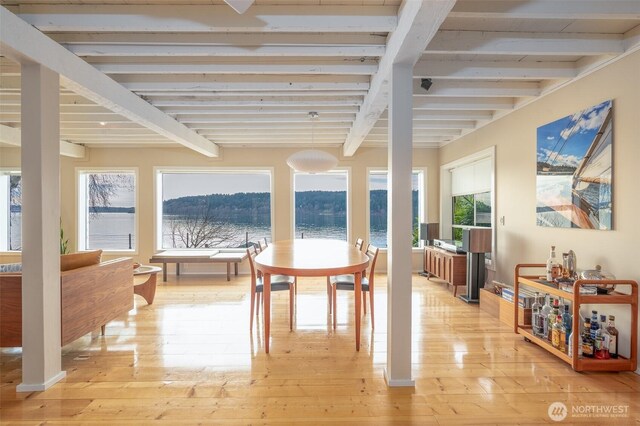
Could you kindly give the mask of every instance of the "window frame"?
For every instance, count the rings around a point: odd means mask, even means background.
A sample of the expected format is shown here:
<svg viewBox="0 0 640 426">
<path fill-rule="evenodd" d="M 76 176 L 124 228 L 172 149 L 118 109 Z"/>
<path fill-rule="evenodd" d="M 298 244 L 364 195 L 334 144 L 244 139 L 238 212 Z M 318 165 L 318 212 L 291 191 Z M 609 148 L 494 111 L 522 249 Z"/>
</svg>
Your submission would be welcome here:
<svg viewBox="0 0 640 426">
<path fill-rule="evenodd" d="M 426 191 L 428 187 L 427 182 L 428 176 L 427 167 L 412 167 L 412 174 L 416 173 L 420 173 L 422 178 L 418 180 L 418 184 L 419 198 L 418 203 L 419 211 L 418 224 L 425 222 L 427 216 L 428 198 Z M 373 173 L 380 173 L 384 172 L 388 177 L 388 168 L 384 167 L 367 167 L 366 172 L 366 221 L 365 219 L 367 241 L 371 241 L 370 199 L 370 175 Z M 424 248 L 424 241 L 419 238 L 419 244 L 416 248 L 412 246 L 412 251 L 417 252 L 422 252 Z M 386 252 L 389 247 L 380 247 L 380 252 Z"/>
<path fill-rule="evenodd" d="M 352 208 L 352 184 L 351 167 L 337 167 L 329 171 L 320 173 L 313 173 L 317 175 L 346 174 L 346 228 L 346 241 L 350 241 L 354 240 L 352 234 L 352 220 L 351 216 Z M 291 168 L 290 173 L 291 203 L 291 217 L 290 230 L 292 239 L 297 239 L 296 232 L 296 217 L 295 212 L 296 208 L 295 191 L 296 193 L 295 182 L 295 176 L 299 174 L 302 175 L 311 175 L 312 173 L 298 172 L 292 169 Z"/>
<path fill-rule="evenodd" d="M 6 211 L 0 211 L 0 229 L 4 229 L 6 231 L 7 239 L 0 244 L 0 254 L 5 255 L 19 255 L 22 253 L 22 249 L 18 250 L 10 250 L 8 246 L 10 231 L 10 196 L 9 189 L 7 186 L 7 193 L 4 194 L 5 188 L 0 189 L 0 196 L 4 197 L 6 194 L 7 200 L 7 207 Z M 0 175 L 4 175 L 8 176 L 15 175 L 19 175 L 22 179 L 22 172 L 20 167 L 0 167 Z M 21 241 L 22 239 L 22 231 L 21 233 Z"/>
<path fill-rule="evenodd" d="M 442 165 L 441 164 L 440 170 L 440 236 L 444 239 L 448 239 L 452 238 L 453 210 L 452 201 L 453 197 L 451 172 L 454 168 L 465 166 L 486 159 L 490 160 L 491 177 L 490 182 L 490 196 L 492 209 L 491 214 L 492 244 L 492 249 L 490 259 L 485 259 L 485 265 L 490 269 L 496 271 L 497 247 L 497 234 L 496 175 L 496 145 L 490 147 Z"/>
<path fill-rule="evenodd" d="M 232 173 L 255 174 L 263 174 L 269 176 L 270 183 L 269 187 L 270 195 L 270 217 L 271 241 L 275 241 L 276 221 L 274 171 L 274 167 L 191 167 L 169 166 L 157 166 L 153 168 L 153 216 L 154 251 L 167 250 L 166 248 L 162 248 L 163 235 L 162 234 L 162 173 L 176 174 L 180 173 L 189 174 L 227 174 Z M 197 250 L 189 248 L 183 248 L 181 249 L 170 249 L 173 250 Z M 230 248 L 224 250 L 233 250 Z"/>
<path fill-rule="evenodd" d="M 133 249 L 102 249 L 104 254 L 115 255 L 138 255 L 140 238 L 139 233 L 140 202 L 139 197 L 139 171 L 138 167 L 93 167 L 89 168 L 81 167 L 76 167 L 76 177 L 75 181 L 76 185 L 76 219 L 76 247 L 77 251 L 90 251 L 95 249 L 88 249 L 85 245 L 87 234 L 87 225 L 86 180 L 83 176 L 87 174 L 110 174 L 125 173 L 134 175 L 134 197 L 135 203 L 134 232 Z"/>
</svg>

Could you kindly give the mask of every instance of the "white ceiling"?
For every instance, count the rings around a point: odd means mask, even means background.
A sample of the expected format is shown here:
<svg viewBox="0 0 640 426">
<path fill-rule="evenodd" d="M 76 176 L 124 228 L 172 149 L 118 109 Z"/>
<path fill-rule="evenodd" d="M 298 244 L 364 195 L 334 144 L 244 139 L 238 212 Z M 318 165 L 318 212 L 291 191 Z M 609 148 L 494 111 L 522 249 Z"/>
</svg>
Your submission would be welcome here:
<svg viewBox="0 0 640 426">
<path fill-rule="evenodd" d="M 387 118 L 384 106 L 385 65 L 397 52 L 392 37 L 408 39 L 422 31 L 423 21 L 406 21 L 400 0 L 319 0 L 313 1 L 257 0 L 245 15 L 238 15 L 220 0 L 69 0 L 62 2 L 43 0 L 0 0 L 4 7 L 166 115 L 163 119 L 177 120 L 202 148 L 203 142 L 223 146 L 344 146 L 345 154 L 352 154 L 360 146 L 385 146 L 387 139 Z M 414 85 L 414 147 L 436 147 L 447 143 L 640 47 L 640 1 L 602 0 L 583 1 L 567 0 L 459 0 L 442 18 L 429 23 L 437 26 L 425 49 L 415 52 Z M 61 138 L 69 143 L 90 146 L 127 146 L 190 145 L 163 125 L 112 103 L 107 94 L 95 98 L 63 78 L 61 90 Z M 20 128 L 20 67 L 8 57 L 0 60 L 0 128 Z M 420 88 L 420 78 L 432 78 L 433 84 L 428 92 Z M 306 114 L 318 110 L 320 117 L 312 122 Z"/>
</svg>

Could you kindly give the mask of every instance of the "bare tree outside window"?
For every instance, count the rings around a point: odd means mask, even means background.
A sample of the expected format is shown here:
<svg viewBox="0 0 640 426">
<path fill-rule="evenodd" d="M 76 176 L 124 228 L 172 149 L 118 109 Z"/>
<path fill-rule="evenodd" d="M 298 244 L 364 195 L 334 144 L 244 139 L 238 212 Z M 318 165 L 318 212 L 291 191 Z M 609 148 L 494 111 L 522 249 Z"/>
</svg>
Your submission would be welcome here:
<svg viewBox="0 0 640 426">
<path fill-rule="evenodd" d="M 232 228 L 229 224 L 222 222 L 216 218 L 210 203 L 206 202 L 204 204 L 193 210 L 190 215 L 177 218 L 170 219 L 171 236 L 173 247 L 196 248 L 205 248 L 221 246 L 239 238 L 238 232 Z"/>
<path fill-rule="evenodd" d="M 99 214 L 100 207 L 109 207 L 112 203 L 118 192 L 124 189 L 129 190 L 133 190 L 134 182 L 131 174 L 103 173 L 91 173 L 87 175 L 88 195 L 88 202 L 89 212 L 93 214 Z"/>
</svg>

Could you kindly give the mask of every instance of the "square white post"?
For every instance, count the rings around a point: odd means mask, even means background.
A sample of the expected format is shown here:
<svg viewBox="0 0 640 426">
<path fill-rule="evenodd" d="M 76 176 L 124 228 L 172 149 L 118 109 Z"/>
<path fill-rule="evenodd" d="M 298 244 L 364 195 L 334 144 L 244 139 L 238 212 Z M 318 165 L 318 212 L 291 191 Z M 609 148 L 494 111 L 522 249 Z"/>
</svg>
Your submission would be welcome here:
<svg viewBox="0 0 640 426">
<path fill-rule="evenodd" d="M 22 185 L 23 189 L 22 204 L 22 261 L 23 265 L 22 280 L 22 382 L 17 388 L 18 392 L 43 391 L 64 377 L 66 372 L 61 371 L 60 263 L 59 242 L 60 220 L 59 181 L 60 160 L 59 101 L 59 75 L 47 68 L 36 64 L 22 64 L 21 73 L 21 139 Z"/>
<path fill-rule="evenodd" d="M 411 373 L 411 321 L 412 309 L 411 302 L 412 280 L 412 130 L 413 64 L 395 63 L 392 68 L 390 81 L 388 147 L 388 286 L 387 363 L 385 371 L 385 378 L 389 386 L 415 386 Z"/>
</svg>

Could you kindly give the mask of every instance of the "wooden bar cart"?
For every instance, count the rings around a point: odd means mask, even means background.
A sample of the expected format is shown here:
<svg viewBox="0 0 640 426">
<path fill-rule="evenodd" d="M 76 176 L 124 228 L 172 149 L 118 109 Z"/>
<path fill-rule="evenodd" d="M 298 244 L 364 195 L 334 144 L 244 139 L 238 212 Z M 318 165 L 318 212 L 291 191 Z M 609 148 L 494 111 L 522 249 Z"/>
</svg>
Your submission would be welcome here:
<svg viewBox="0 0 640 426">
<path fill-rule="evenodd" d="M 539 279 L 539 275 L 521 275 L 521 269 L 546 268 L 546 264 L 519 264 L 515 266 L 514 287 L 514 333 L 523 335 L 527 341 L 531 341 L 572 366 L 575 371 L 635 371 L 637 367 L 638 296 L 638 285 L 636 281 L 630 280 L 578 280 L 574 282 L 572 294 L 562 290 L 554 283 Z M 579 358 L 578 352 L 580 333 L 573 332 L 572 340 L 572 354 L 568 354 L 552 346 L 548 341 L 533 334 L 532 326 L 518 323 L 518 304 L 519 290 L 521 285 L 527 286 L 548 294 L 572 301 L 572 330 L 581 330 L 579 310 L 582 304 L 615 304 L 630 305 L 631 309 L 630 352 L 630 358 L 620 356 L 615 359 L 601 359 Z M 632 294 L 626 294 L 614 291 L 610 294 L 600 294 L 594 295 L 580 294 L 580 287 L 591 284 L 613 284 L 617 286 L 629 286 Z"/>
</svg>

